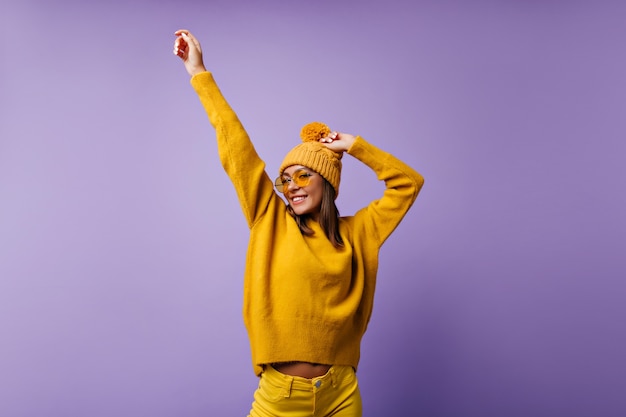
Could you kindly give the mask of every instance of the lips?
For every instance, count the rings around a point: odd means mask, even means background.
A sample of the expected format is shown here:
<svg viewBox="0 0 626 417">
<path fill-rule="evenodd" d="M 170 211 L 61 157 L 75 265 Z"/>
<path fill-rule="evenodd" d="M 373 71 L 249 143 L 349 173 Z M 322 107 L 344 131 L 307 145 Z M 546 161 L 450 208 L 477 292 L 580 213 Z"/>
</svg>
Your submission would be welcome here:
<svg viewBox="0 0 626 417">
<path fill-rule="evenodd" d="M 306 195 L 302 196 L 295 196 L 291 198 L 292 204 L 296 205 L 304 201 L 307 197 Z"/>
</svg>

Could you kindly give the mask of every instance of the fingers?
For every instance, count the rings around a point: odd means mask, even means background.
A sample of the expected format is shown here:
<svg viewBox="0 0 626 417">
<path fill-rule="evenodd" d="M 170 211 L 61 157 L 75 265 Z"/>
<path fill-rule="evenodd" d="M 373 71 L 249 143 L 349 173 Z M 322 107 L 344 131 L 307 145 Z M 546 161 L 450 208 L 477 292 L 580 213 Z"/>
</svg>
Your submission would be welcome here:
<svg viewBox="0 0 626 417">
<path fill-rule="evenodd" d="M 189 32 L 186 30 L 182 29 L 174 32 L 176 38 L 174 42 L 174 46 L 173 53 L 183 59 L 187 59 L 186 58 L 188 51 L 188 45 L 183 35 Z"/>
<path fill-rule="evenodd" d="M 323 138 L 320 139 L 320 142 L 325 143 L 331 143 L 335 140 L 338 140 L 338 132 L 334 131 L 332 131 L 327 137 Z"/>
<path fill-rule="evenodd" d="M 202 52 L 199 41 L 186 29 L 179 29 L 173 33 L 176 37 L 174 44 L 173 53 L 179 57 L 183 62 L 188 73 L 193 76 L 201 72 L 207 71 L 203 63 Z"/>
<path fill-rule="evenodd" d="M 175 30 L 174 35 L 183 39 L 188 43 L 192 45 L 201 52 L 201 49 L 199 41 L 195 38 L 195 36 L 185 29 L 180 29 L 176 31 Z"/>
<path fill-rule="evenodd" d="M 183 59 L 185 59 L 187 55 L 188 49 L 188 45 L 182 37 L 178 37 L 174 42 L 174 46 L 173 53 Z"/>
<path fill-rule="evenodd" d="M 348 151 L 356 139 L 353 135 L 345 133 L 341 133 L 336 131 L 332 131 L 327 137 L 320 139 L 320 142 L 324 144 L 327 148 L 335 152 L 342 153 Z"/>
<path fill-rule="evenodd" d="M 176 39 L 174 43 L 174 48 L 173 53 L 183 59 L 187 59 L 191 48 L 195 49 L 199 52 L 201 52 L 200 44 L 196 38 L 186 29 L 180 29 L 174 32 Z"/>
</svg>

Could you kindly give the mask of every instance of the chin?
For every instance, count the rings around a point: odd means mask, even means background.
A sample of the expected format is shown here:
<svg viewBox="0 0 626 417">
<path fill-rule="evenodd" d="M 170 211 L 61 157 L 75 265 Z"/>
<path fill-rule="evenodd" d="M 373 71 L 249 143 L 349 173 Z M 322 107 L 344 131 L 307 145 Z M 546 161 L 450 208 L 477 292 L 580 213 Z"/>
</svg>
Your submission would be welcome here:
<svg viewBox="0 0 626 417">
<path fill-rule="evenodd" d="M 307 209 L 299 208 L 294 208 L 292 207 L 295 214 L 296 214 L 300 216 L 304 215 L 309 214 L 309 211 L 305 210 Z"/>
<path fill-rule="evenodd" d="M 313 211 L 305 207 L 294 207 L 292 206 L 293 211 L 296 215 L 301 216 L 308 215 L 312 215 L 313 213 L 312 214 Z"/>
</svg>

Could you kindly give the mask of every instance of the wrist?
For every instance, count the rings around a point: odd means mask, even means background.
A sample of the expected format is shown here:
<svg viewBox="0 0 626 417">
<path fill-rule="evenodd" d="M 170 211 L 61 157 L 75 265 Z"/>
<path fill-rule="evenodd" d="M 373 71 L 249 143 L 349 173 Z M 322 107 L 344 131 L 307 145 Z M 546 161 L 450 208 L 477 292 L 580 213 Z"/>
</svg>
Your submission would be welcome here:
<svg viewBox="0 0 626 417">
<path fill-rule="evenodd" d="M 203 72 L 205 72 L 207 71 L 205 67 L 202 65 L 198 66 L 195 66 L 189 69 L 188 72 L 191 77 L 192 77 Z"/>
</svg>

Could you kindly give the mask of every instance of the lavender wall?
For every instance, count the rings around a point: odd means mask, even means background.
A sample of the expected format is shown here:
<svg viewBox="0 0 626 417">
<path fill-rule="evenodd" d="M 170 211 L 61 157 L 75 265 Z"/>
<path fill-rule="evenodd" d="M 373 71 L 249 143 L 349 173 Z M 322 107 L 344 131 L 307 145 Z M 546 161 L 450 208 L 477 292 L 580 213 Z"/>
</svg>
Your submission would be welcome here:
<svg viewBox="0 0 626 417">
<path fill-rule="evenodd" d="M 10 417 L 191 416 L 241 416 L 247 413 L 256 384 L 240 314 L 243 268 L 247 231 L 234 194 L 215 152 L 214 134 L 178 60 L 171 53 L 174 29 L 189 28 L 203 41 L 206 62 L 247 127 L 272 174 L 306 121 L 322 120 L 343 131 L 359 134 L 410 163 L 426 177 L 426 186 L 413 209 L 382 250 L 375 313 L 363 345 L 360 375 L 366 416 L 490 417 L 626 416 L 625 315 L 625 109 L 624 6 L 618 2 L 546 1 L 440 2 L 387 0 L 376 2 L 111 1 L 102 3 L 4 0 L 1 7 L 0 118 L 0 415 Z M 381 193 L 372 174 L 347 156 L 339 205 L 348 215 Z"/>
</svg>

